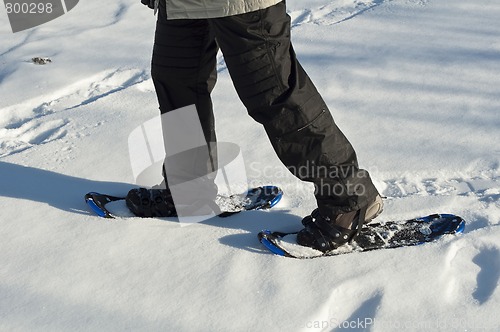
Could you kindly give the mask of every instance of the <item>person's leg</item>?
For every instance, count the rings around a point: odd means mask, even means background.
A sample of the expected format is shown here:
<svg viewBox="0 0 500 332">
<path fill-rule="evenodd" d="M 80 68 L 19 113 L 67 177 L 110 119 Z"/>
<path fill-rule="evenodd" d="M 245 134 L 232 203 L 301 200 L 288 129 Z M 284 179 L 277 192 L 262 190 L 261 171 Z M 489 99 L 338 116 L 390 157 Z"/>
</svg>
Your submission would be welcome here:
<svg viewBox="0 0 500 332">
<path fill-rule="evenodd" d="M 162 114 L 187 106 L 195 104 L 207 142 L 216 142 L 214 118 L 211 98 L 210 94 L 216 82 L 216 56 L 218 48 L 210 29 L 207 20 L 166 20 L 165 2 L 160 0 L 151 67 L 152 77 L 160 108 Z"/>
<path fill-rule="evenodd" d="M 196 205 L 203 201 L 211 201 L 217 193 L 217 188 L 214 182 L 214 171 L 217 167 L 215 143 L 216 139 L 214 117 L 210 94 L 216 82 L 216 56 L 218 48 L 207 20 L 168 20 L 164 1 L 160 0 L 151 67 L 151 73 L 162 116 L 163 127 L 181 130 L 184 137 L 172 137 L 172 133 L 164 132 L 165 148 L 183 146 L 190 142 L 199 142 L 197 133 L 192 131 L 199 128 L 190 115 L 165 116 L 168 113 L 176 110 L 188 112 L 189 108 L 178 110 L 184 107 L 195 105 L 206 145 L 202 141 L 200 146 L 189 146 L 193 149 L 166 158 L 163 170 L 164 182 L 152 189 L 139 188 L 131 190 L 127 196 L 127 205 L 134 214 L 145 217 L 181 215 L 183 211 L 179 210 L 179 206 Z M 181 184 L 175 193 L 172 184 Z M 193 191 L 193 182 L 200 182 Z M 183 143 L 178 141 L 187 138 Z M 163 123 L 167 121 L 177 123 Z"/>
<path fill-rule="evenodd" d="M 242 15 L 210 20 L 218 43 L 223 53 L 228 69 L 240 98 L 253 118 L 264 125 L 270 140 L 278 156 L 292 173 L 303 180 L 313 182 L 316 186 L 316 196 L 320 212 L 326 216 L 333 216 L 338 213 L 358 210 L 370 204 L 378 194 L 367 172 L 359 168 L 354 149 L 335 123 L 325 103 L 306 73 L 297 60 L 290 41 L 290 20 L 283 2 L 266 9 Z"/>
</svg>

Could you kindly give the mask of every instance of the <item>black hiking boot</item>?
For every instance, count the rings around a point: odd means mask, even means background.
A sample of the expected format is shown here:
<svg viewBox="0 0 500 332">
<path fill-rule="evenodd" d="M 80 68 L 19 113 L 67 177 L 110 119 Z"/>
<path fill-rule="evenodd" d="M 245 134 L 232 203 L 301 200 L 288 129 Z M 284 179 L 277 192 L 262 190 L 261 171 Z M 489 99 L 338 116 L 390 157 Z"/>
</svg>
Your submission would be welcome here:
<svg viewBox="0 0 500 332">
<path fill-rule="evenodd" d="M 382 212 L 383 206 L 382 198 L 378 194 L 373 202 L 363 209 L 345 213 L 339 213 L 331 217 L 326 217 L 321 215 L 317 208 L 310 215 L 305 217 L 302 222 L 305 227 L 297 235 L 297 243 L 300 245 L 310 247 L 323 252 L 327 252 L 335 249 L 353 240 L 364 223 L 368 223 Z"/>
<path fill-rule="evenodd" d="M 126 198 L 126 204 L 132 213 L 139 217 L 176 217 L 177 215 L 176 209 L 169 189 L 156 189 L 136 188 L 129 191 Z"/>
</svg>

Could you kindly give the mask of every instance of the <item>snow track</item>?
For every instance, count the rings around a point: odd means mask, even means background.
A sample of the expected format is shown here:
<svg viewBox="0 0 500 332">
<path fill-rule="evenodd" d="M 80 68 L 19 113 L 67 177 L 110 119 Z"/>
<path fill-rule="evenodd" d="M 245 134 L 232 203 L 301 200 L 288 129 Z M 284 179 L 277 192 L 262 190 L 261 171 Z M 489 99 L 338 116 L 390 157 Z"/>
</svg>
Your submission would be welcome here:
<svg viewBox="0 0 500 332">
<path fill-rule="evenodd" d="M 0 138 L 2 142 L 0 146 L 0 157 L 23 151 L 34 145 L 38 145 L 62 138 L 68 133 L 64 128 L 71 121 L 63 116 L 68 116 L 68 111 L 91 103 L 139 83 L 144 82 L 147 78 L 144 70 L 124 69 L 119 69 L 105 72 L 78 82 L 47 96 L 40 96 L 26 102 L 0 109 L 2 116 L 0 122 L 4 127 L 0 129 Z"/>
</svg>

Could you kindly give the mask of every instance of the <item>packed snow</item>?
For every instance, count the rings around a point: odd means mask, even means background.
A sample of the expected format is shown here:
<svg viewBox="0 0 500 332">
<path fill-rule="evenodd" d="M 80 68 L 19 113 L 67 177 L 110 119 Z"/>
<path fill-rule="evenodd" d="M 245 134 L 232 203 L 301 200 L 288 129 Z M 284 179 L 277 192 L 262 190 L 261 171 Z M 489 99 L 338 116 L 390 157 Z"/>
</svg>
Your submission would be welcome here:
<svg viewBox="0 0 500 332">
<path fill-rule="evenodd" d="M 11 34 L 4 6 L 0 8 L 0 331 L 339 331 L 498 331 L 500 299 L 500 145 L 500 2 L 492 0 L 287 0 L 292 22 L 292 38 L 299 59 L 326 100 L 335 119 L 355 147 L 362 167 L 369 170 L 380 192 L 387 197 L 381 220 L 397 220 L 439 212 L 461 215 L 467 222 L 464 234 L 420 246 L 303 260 L 279 257 L 263 249 L 256 236 L 261 229 L 293 231 L 301 228 L 300 220 L 314 208 L 313 188 L 289 175 L 275 155 L 261 126 L 253 121 L 237 98 L 221 54 L 219 58 L 219 80 L 213 95 L 219 140 L 240 145 L 247 169 L 248 185 L 274 184 L 284 188 L 285 198 L 271 211 L 247 212 L 224 219 L 216 218 L 183 228 L 173 219 L 128 218 L 111 221 L 94 216 L 82 200 L 88 190 L 121 195 L 135 185 L 128 154 L 128 135 L 139 125 L 157 115 L 158 107 L 149 71 L 155 24 L 153 12 L 136 0 L 82 1 L 66 15 L 36 28 Z M 51 59 L 45 65 L 32 62 L 35 57 Z"/>
</svg>

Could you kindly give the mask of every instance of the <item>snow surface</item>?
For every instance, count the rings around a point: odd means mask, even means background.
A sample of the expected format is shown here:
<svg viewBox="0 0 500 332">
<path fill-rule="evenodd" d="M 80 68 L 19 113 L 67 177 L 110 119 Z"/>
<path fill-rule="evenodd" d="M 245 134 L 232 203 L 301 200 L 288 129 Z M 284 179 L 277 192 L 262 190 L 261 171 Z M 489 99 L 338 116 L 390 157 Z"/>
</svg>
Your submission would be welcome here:
<svg viewBox="0 0 500 332">
<path fill-rule="evenodd" d="M 111 1 L 82 1 L 69 13 L 49 23 L 17 34 L 10 33 L 4 6 L 0 8 L 0 330 L 5 331 L 340 331 L 349 329 L 363 331 L 498 331 L 500 324 L 500 205 L 499 201 L 500 125 L 500 2 L 496 0 L 287 0 L 293 23 L 293 41 L 300 60 L 330 106 L 334 118 L 356 148 L 361 165 L 370 171 L 379 189 L 387 198 L 382 221 L 440 212 L 458 214 L 468 221 L 464 234 L 421 246 L 300 261 L 271 255 L 258 243 L 256 233 L 265 228 L 287 231 L 300 229 L 300 219 L 315 207 L 311 186 L 300 182 L 286 173 L 274 154 L 260 125 L 252 121 L 239 101 L 220 56 L 219 81 L 213 95 L 219 139 L 242 147 L 250 184 L 274 184 L 283 187 L 286 196 L 272 212 L 251 212 L 186 227 L 165 219 L 107 221 L 90 214 L 82 199 L 89 190 L 123 195 L 134 182 L 128 158 L 127 137 L 134 128 L 157 114 L 157 103 L 149 72 L 155 21 L 152 12 L 135 0 Z M 31 57 L 51 57 L 51 64 L 33 65 Z"/>
</svg>

